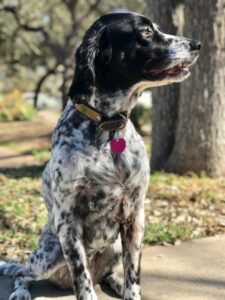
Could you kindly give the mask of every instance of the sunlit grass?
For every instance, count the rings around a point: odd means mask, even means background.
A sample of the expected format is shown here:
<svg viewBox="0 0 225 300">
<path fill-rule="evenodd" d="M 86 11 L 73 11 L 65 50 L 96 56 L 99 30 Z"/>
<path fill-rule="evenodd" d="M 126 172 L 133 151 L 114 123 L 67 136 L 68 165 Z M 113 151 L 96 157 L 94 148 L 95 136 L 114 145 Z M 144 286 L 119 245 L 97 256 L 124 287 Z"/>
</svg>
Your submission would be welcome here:
<svg viewBox="0 0 225 300">
<path fill-rule="evenodd" d="M 47 220 L 47 213 L 41 194 L 41 179 L 34 174 L 34 177 L 23 177 L 23 172 L 21 175 L 17 173 L 17 178 L 14 178 L 13 173 L 9 173 L 8 176 L 1 174 L 0 177 L 0 252 L 2 256 L 10 258 L 18 256 L 23 260 L 30 251 L 36 246 L 43 227 Z"/>
<path fill-rule="evenodd" d="M 24 146 L 19 143 L 13 142 L 8 142 L 6 143 L 2 143 L 1 145 L 8 148 L 13 150 L 16 151 L 17 154 L 22 155 L 31 155 L 37 160 L 41 162 L 47 162 L 49 159 L 51 154 L 49 149 L 28 149 Z"/>
<path fill-rule="evenodd" d="M 193 173 L 190 173 L 184 176 L 180 176 L 175 174 L 171 174 L 162 172 L 156 172 L 151 175 L 150 182 L 150 193 L 155 192 L 163 197 L 166 196 L 163 194 L 168 194 L 167 187 L 171 190 L 176 190 L 183 194 L 185 198 L 192 199 L 194 200 L 195 197 L 201 197 L 207 200 L 215 202 L 216 201 L 225 201 L 225 178 L 216 178 L 218 179 L 207 177 L 203 174 L 204 175 L 199 176 Z"/>
<path fill-rule="evenodd" d="M 193 228 L 189 225 L 168 224 L 164 224 L 160 222 L 161 223 L 155 223 L 147 225 L 145 231 L 144 243 L 151 245 L 156 244 L 162 244 L 166 243 L 170 244 L 174 244 L 177 239 L 182 240 L 182 241 L 190 239 L 192 235 L 192 232 Z"/>
</svg>

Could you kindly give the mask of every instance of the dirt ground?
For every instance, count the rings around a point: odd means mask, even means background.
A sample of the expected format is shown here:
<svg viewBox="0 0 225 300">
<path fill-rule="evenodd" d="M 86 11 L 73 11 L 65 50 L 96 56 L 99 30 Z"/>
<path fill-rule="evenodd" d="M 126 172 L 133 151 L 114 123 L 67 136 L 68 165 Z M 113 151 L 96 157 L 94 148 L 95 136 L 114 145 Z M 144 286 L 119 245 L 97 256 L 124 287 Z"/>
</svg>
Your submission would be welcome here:
<svg viewBox="0 0 225 300">
<path fill-rule="evenodd" d="M 16 168 L 41 165 L 44 162 L 33 155 L 34 151 L 38 152 L 43 150 L 48 151 L 51 145 L 51 135 L 59 116 L 58 112 L 40 111 L 37 115 L 33 120 L 29 121 L 23 121 L 6 123 L 0 123 L 0 169 L 5 169 Z"/>
</svg>

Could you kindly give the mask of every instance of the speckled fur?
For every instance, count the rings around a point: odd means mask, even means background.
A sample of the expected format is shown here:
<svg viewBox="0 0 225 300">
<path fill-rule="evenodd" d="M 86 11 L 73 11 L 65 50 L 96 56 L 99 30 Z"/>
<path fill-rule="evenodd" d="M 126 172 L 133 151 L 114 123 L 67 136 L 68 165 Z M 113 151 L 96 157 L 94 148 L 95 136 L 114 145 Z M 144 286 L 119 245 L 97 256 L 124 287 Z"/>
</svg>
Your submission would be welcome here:
<svg viewBox="0 0 225 300">
<path fill-rule="evenodd" d="M 149 182 L 149 164 L 143 140 L 136 131 L 130 119 L 121 131 L 104 132 L 93 122 L 74 109 L 75 101 L 87 102 L 109 117 L 125 110 L 129 113 L 136 104 L 138 93 L 144 88 L 182 81 L 187 75 L 167 76 L 165 70 L 179 63 L 187 61 L 191 64 L 197 60 L 198 52 L 188 39 L 167 36 L 162 33 L 146 18 L 135 14 L 127 13 L 125 14 L 110 14 L 102 17 L 88 30 L 76 55 L 76 67 L 75 76 L 69 93 L 70 99 L 54 131 L 52 139 L 52 156 L 43 173 L 43 194 L 48 212 L 48 223 L 44 229 L 37 250 L 32 253 L 26 265 L 12 264 L 0 265 L 0 273 L 15 277 L 14 290 L 9 300 L 30 300 L 28 285 L 32 281 L 48 278 L 63 288 L 73 287 L 78 300 L 97 300 L 93 285 L 100 282 L 106 282 L 125 300 L 140 300 L 140 269 L 141 247 L 144 230 L 144 201 Z M 108 144 L 111 139 L 120 137 L 126 140 L 125 152 L 119 155 L 112 153 Z M 115 268 L 122 258 L 124 270 L 124 284 L 115 272 Z M 150 37 L 142 31 L 147 26 L 151 33 Z M 159 72 L 155 73 L 158 67 Z"/>
</svg>

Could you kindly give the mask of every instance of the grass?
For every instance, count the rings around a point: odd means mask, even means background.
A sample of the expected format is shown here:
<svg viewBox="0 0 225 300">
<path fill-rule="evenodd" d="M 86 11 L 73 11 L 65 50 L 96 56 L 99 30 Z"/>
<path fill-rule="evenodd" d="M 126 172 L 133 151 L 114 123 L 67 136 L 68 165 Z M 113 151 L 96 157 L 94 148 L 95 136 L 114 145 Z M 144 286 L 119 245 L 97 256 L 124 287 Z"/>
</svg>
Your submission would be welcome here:
<svg viewBox="0 0 225 300">
<path fill-rule="evenodd" d="M 47 215 L 43 200 L 40 194 L 41 188 L 40 170 L 34 170 L 28 170 L 27 174 L 23 169 L 20 175 L 20 171 L 16 170 L 0 175 L 0 251 L 1 255 L 7 258 L 14 259 L 24 260 L 30 251 L 35 248 L 43 227 L 47 220 Z"/>
<path fill-rule="evenodd" d="M 173 244 L 177 239 L 182 240 L 187 240 L 207 236 L 212 236 L 216 234 L 225 234 L 225 178 L 219 178 L 215 179 L 207 177 L 203 174 L 200 176 L 191 173 L 184 176 L 180 176 L 173 174 L 159 172 L 152 175 L 149 190 L 148 197 L 151 204 L 146 204 L 146 225 L 145 242 L 149 244 L 159 244 L 168 243 Z"/>
<path fill-rule="evenodd" d="M 150 192 L 153 193 L 157 192 L 157 195 L 163 198 L 168 197 L 168 189 L 172 193 L 176 194 L 176 192 L 178 193 L 180 198 L 183 198 L 187 200 L 195 201 L 198 199 L 203 199 L 210 202 L 225 201 L 225 178 L 221 178 L 215 179 L 208 177 L 203 174 L 200 177 L 193 173 L 190 173 L 185 176 L 181 176 L 174 174 L 170 174 L 162 172 L 155 172 L 151 177 Z"/>
<path fill-rule="evenodd" d="M 49 159 L 51 154 L 49 149 L 28 149 L 24 146 L 19 143 L 13 142 L 8 142 L 4 143 L 0 143 L 0 145 L 8 148 L 14 150 L 17 154 L 22 155 L 31 155 L 37 160 L 40 162 L 47 162 Z"/>
<path fill-rule="evenodd" d="M 20 153 L 25 150 L 24 147 L 22 147 L 19 143 L 13 142 L 8 142 L 4 143 L 0 143 L 0 145 L 11 149 L 16 151 L 16 152 Z"/>
<path fill-rule="evenodd" d="M 158 223 L 148 224 L 145 230 L 144 243 L 151 245 L 158 244 L 174 244 L 177 240 L 181 240 L 183 241 L 191 239 L 192 235 L 192 231 L 193 229 L 191 225 L 186 225 L 164 224 L 160 222 Z"/>
<path fill-rule="evenodd" d="M 49 160 L 50 156 L 51 155 L 49 150 L 48 149 L 46 150 L 34 150 L 31 152 L 34 157 L 39 161 L 41 162 L 45 162 Z"/>
</svg>

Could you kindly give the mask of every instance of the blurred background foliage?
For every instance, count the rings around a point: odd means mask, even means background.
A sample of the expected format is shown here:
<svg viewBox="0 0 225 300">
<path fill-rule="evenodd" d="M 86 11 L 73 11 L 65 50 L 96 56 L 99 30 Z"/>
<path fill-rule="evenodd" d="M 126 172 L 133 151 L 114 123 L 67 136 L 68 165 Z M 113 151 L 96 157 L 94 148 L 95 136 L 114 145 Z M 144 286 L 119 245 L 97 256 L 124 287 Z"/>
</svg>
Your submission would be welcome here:
<svg viewBox="0 0 225 300">
<path fill-rule="evenodd" d="M 0 2 L 0 72 L 1 76 L 0 81 L 0 88 L 3 93 L 9 92 L 16 87 L 22 91 L 34 91 L 34 95 L 35 103 L 41 89 L 46 92 L 50 92 L 54 96 L 65 101 L 69 86 L 74 70 L 74 57 L 75 51 L 79 44 L 86 29 L 101 15 L 119 8 L 124 8 L 141 13 L 143 13 L 146 6 L 145 1 L 141 0 L 133 1 L 129 0 L 125 2 L 120 0 L 111 1 L 93 0 L 54 0 L 48 1 L 42 0 L 38 1 L 32 0 L 28 1 L 24 0 L 8 0 Z"/>
<path fill-rule="evenodd" d="M 0 95 L 0 122 L 4 121 L 11 121 L 28 120 L 32 119 L 36 114 L 36 111 L 30 103 L 26 102 L 20 90 L 18 90 L 14 89 L 13 91 L 5 95 Z"/>
<path fill-rule="evenodd" d="M 39 103 L 45 101 L 44 108 L 49 105 L 49 100 L 42 100 L 44 94 L 50 95 L 54 101 L 57 108 L 63 108 L 67 100 L 67 94 L 74 72 L 74 59 L 75 51 L 82 39 L 83 34 L 94 21 L 103 14 L 120 9 L 124 9 L 144 13 L 147 4 L 143 0 L 133 1 L 129 0 L 125 2 L 120 0 L 112 1 L 92 0 L 88 1 L 80 0 L 54 0 L 47 2 L 43 0 L 38 1 L 12 0 L 0 2 L 0 90 L 7 98 L 11 97 L 11 92 L 15 89 L 25 94 L 25 99 L 31 101 L 36 108 L 43 108 L 43 105 Z M 1 113 L 0 121 L 5 120 L 22 119 L 20 110 L 24 111 L 24 102 L 22 106 L 21 100 L 13 109 L 10 117 L 10 105 L 7 106 L 7 117 L 5 111 Z M 141 107 L 133 114 L 132 118 L 141 133 L 140 120 L 146 120 L 146 114 Z M 34 115 L 32 109 L 26 110 L 30 118 Z M 0 105 L 5 106 L 5 101 Z M 16 108 L 18 108 L 18 112 L 16 115 Z"/>
</svg>

